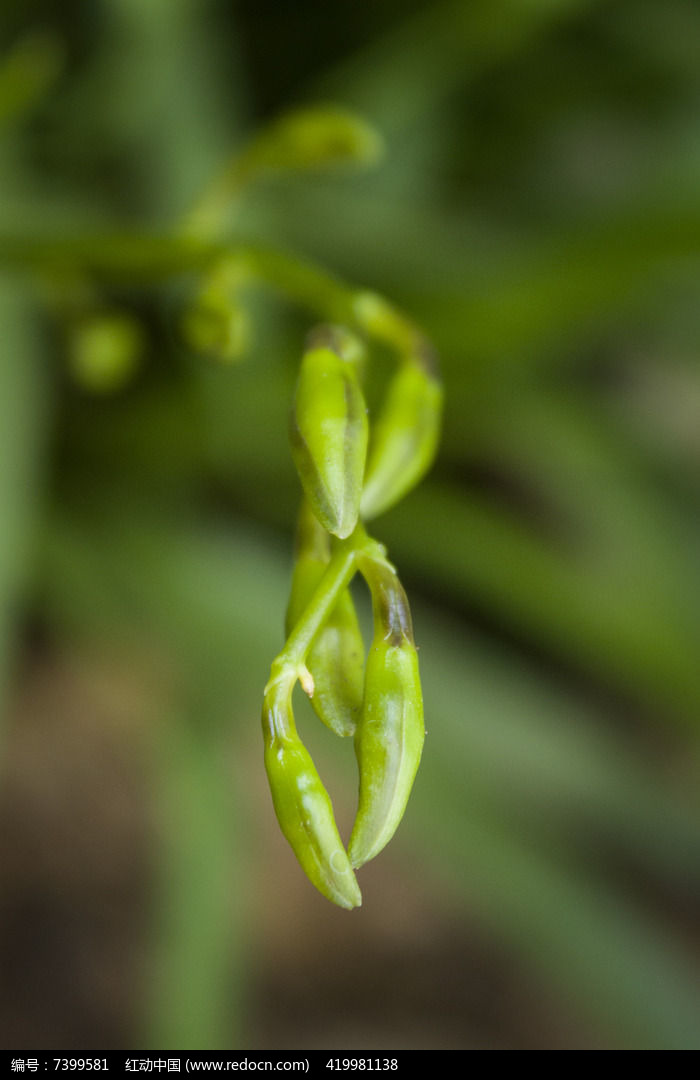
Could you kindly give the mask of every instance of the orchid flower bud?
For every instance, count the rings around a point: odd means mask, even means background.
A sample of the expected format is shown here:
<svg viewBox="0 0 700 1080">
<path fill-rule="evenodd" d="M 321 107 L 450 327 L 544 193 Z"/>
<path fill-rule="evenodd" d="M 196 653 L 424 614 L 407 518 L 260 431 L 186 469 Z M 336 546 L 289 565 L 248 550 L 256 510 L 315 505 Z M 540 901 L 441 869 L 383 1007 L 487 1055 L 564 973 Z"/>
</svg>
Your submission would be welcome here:
<svg viewBox="0 0 700 1080">
<path fill-rule="evenodd" d="M 390 508 L 417 484 L 432 464 L 438 444 L 441 420 L 443 391 L 431 355 L 425 349 L 402 364 L 389 386 L 385 403 L 373 429 L 361 503 L 361 511 L 364 518 L 371 518 Z"/>
<path fill-rule="evenodd" d="M 330 798 L 307 751 L 296 732 L 291 705 L 292 681 L 282 680 L 269 685 L 265 695 L 262 718 L 265 747 L 265 765 L 276 815 L 280 826 L 309 880 L 326 898 L 343 908 L 350 909 L 361 905 L 361 894 L 335 822 Z"/>
<path fill-rule="evenodd" d="M 342 336 L 332 328 L 324 327 L 312 335 L 302 361 L 290 426 L 292 452 L 305 494 L 316 516 L 324 528 L 340 538 L 348 537 L 357 523 L 365 468 L 368 434 L 367 409 L 357 375 L 356 358 L 347 343 L 352 340 L 345 332 Z"/>
<path fill-rule="evenodd" d="M 374 621 L 374 636 L 367 660 L 363 710 L 354 740 L 360 773 L 359 805 L 348 848 L 351 864 L 357 868 L 376 856 L 392 838 L 403 816 L 420 760 L 424 738 L 423 704 L 417 657 L 407 597 L 393 569 L 387 562 L 364 558 L 359 561 L 360 570 L 371 589 Z"/>
</svg>

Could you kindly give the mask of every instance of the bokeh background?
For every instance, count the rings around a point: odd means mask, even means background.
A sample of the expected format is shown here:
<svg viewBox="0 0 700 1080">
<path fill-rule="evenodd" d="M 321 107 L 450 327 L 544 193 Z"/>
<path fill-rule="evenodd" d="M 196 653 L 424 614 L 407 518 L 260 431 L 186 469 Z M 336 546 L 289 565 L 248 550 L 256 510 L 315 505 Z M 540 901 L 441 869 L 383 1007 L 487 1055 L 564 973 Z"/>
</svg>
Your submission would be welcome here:
<svg viewBox="0 0 700 1080">
<path fill-rule="evenodd" d="M 700 1048 L 700 817 L 698 810 L 700 463 L 700 9 L 694 0 L 336 0 L 283 4 L 276 0 L 5 0 L 0 5 L 0 664 L 2 703 L 0 823 L 0 1040 L 6 1049 Z M 378 167 L 268 176 L 242 193 L 220 239 L 292 252 L 347 280 L 390 297 L 423 326 L 443 357 L 446 422 L 438 463 L 424 484 L 376 523 L 411 597 L 424 681 L 428 740 L 407 816 L 389 849 L 359 873 L 365 905 L 353 914 L 333 908 L 308 884 L 276 826 L 263 769 L 258 710 L 271 659 L 281 646 L 298 487 L 287 445 L 287 415 L 303 338 L 315 315 L 261 287 L 244 292 L 250 344 L 235 364 L 196 354 L 180 331 L 181 313 L 200 278 L 176 246 L 155 272 L 146 255 L 153 237 L 176 237 L 178 221 L 235 148 L 284 110 L 321 101 L 354 109 L 383 134 L 387 150 Z M 348 835 L 357 784 L 351 745 L 331 737 L 300 704 L 299 721 Z"/>
</svg>

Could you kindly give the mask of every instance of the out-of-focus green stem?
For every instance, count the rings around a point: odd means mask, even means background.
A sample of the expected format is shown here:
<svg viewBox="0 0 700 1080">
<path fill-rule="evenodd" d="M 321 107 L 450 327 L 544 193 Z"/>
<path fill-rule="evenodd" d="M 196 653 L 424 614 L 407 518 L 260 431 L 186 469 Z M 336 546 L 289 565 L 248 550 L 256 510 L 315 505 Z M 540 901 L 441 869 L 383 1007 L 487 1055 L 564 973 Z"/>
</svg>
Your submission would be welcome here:
<svg viewBox="0 0 700 1080">
<path fill-rule="evenodd" d="M 99 281 L 155 284 L 178 276 L 201 272 L 224 260 L 234 261 L 241 277 L 264 284 L 308 308 L 323 320 L 358 328 L 353 306 L 357 290 L 316 265 L 287 253 L 254 245 L 239 245 L 168 233 L 117 233 L 75 234 L 60 236 L 0 235 L 0 266 L 50 279 L 70 273 L 87 275 Z"/>
<path fill-rule="evenodd" d="M 109 233 L 58 235 L 52 237 L 15 234 L 0 236 L 0 267 L 17 269 L 49 279 L 67 272 L 86 274 L 98 280 L 155 283 L 175 277 L 202 271 L 224 259 L 234 261 L 242 277 L 268 286 L 307 308 L 325 321 L 339 323 L 392 347 L 403 355 L 413 347 L 421 348 L 424 343 L 418 331 L 404 315 L 379 297 L 356 288 L 308 261 L 292 254 L 255 245 L 225 243 L 172 233 Z"/>
<path fill-rule="evenodd" d="M 174 234 L 123 230 L 124 231 L 58 233 L 54 235 L 10 233 L 0 236 L 0 266 L 49 276 L 69 272 L 92 275 L 96 278 L 119 282 L 130 277 L 140 283 L 157 282 L 175 275 L 190 273 L 208 266 L 212 261 L 226 253 L 230 246 L 183 237 Z"/>
<path fill-rule="evenodd" d="M 161 828 L 153 912 L 156 948 L 154 966 L 155 993 L 144 1021 L 149 1048 L 228 1049 L 238 1043 L 241 1028 L 234 993 L 243 981 L 239 945 L 246 936 L 233 901 L 237 895 L 232 834 L 236 816 L 230 803 L 235 792 L 225 756 L 219 683 L 193 671 L 182 683 L 183 702 L 159 732 L 156 760 Z M 212 49 L 221 27 L 211 4 L 193 0 L 107 0 L 113 45 L 105 60 L 113 66 L 124 112 L 135 112 L 139 119 L 127 121 L 133 138 L 138 138 L 144 173 L 144 211 L 154 219 L 167 221 L 165 237 L 113 236 L 101 255 L 97 249 L 78 268 L 89 272 L 94 266 L 96 286 L 112 276 L 148 285 L 151 280 L 173 276 L 210 265 L 210 256 L 204 247 L 189 246 L 173 232 L 169 224 L 216 159 L 217 150 L 235 115 L 235 102 L 229 94 L 225 119 L 221 106 L 222 74 Z M 160 606 L 157 618 L 171 620 L 173 612 Z M 166 115 L 178 118 L 175 123 L 162 121 Z M 80 243 L 90 249 L 89 237 Z"/>
<path fill-rule="evenodd" d="M 228 210 L 242 190 L 267 173 L 304 170 L 353 165 L 367 166 L 376 162 L 383 148 L 383 139 L 365 120 L 348 110 L 335 106 L 317 105 L 297 109 L 280 116 L 264 128 L 230 158 L 228 162 L 205 189 L 183 221 L 182 229 L 185 234 L 207 237 L 217 235 L 225 222 Z"/>
<path fill-rule="evenodd" d="M 232 786 L 220 735 L 220 724 L 203 724 L 201 714 L 217 707 L 205 698 L 204 702 L 168 719 L 155 746 L 158 811 L 160 827 L 155 904 L 155 967 L 152 1000 L 148 1013 L 147 1048 L 206 1050 L 229 1049 L 237 1044 L 240 1028 L 237 1003 L 230 999 L 239 959 L 236 955 L 237 896 L 232 845 Z"/>
<path fill-rule="evenodd" d="M 41 365 L 25 300 L 18 289 L 0 278 L 0 325 L 2 329 L 2 344 L 0 348 L 0 721 L 4 720 L 5 699 L 10 675 L 15 644 L 14 630 L 17 600 L 25 576 L 31 544 L 30 533 L 36 511 L 40 451 L 43 442 L 44 418 Z"/>
</svg>

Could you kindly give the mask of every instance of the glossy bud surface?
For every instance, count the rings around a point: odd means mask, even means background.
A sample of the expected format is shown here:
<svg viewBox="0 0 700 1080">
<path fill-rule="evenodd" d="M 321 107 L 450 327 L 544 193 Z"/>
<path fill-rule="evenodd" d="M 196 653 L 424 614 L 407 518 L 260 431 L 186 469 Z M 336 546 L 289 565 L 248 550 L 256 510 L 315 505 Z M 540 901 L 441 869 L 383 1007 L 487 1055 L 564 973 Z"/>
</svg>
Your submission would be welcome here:
<svg viewBox="0 0 700 1080">
<path fill-rule="evenodd" d="M 374 637 L 367 661 L 363 710 L 356 734 L 355 744 L 360 776 L 359 805 L 348 849 L 352 865 L 358 867 L 376 856 L 392 838 L 403 816 L 420 760 L 424 738 L 423 704 L 417 657 L 407 599 L 393 569 L 386 563 L 361 562 L 360 568 L 371 588 L 374 617 Z"/>
<path fill-rule="evenodd" d="M 405 362 L 390 383 L 385 402 L 373 430 L 361 503 L 362 517 L 370 518 L 390 508 L 418 483 L 431 466 L 437 449 L 442 415 L 442 386 L 426 354 L 422 359 Z"/>
<path fill-rule="evenodd" d="M 291 690 L 272 688 L 265 696 L 262 721 L 265 740 L 265 765 L 276 815 L 283 833 L 310 881 L 327 899 L 347 910 L 361 905 L 361 894 L 335 822 L 330 798 L 307 751 L 296 732 L 291 711 Z"/>
<path fill-rule="evenodd" d="M 358 379 L 355 362 L 340 355 L 332 331 L 324 337 L 316 332 L 302 360 L 291 419 L 290 430 L 292 453 L 306 497 L 320 523 L 331 533 L 341 538 L 348 537 L 357 524 L 365 469 L 368 435 L 367 409 Z"/>
</svg>

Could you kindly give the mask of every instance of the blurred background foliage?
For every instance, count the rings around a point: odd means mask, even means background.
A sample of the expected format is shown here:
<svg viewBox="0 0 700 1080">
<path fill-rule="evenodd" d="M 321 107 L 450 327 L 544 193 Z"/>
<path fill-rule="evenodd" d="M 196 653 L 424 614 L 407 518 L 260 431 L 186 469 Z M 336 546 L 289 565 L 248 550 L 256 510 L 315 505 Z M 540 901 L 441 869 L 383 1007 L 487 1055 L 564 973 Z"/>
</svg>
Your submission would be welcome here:
<svg viewBox="0 0 700 1080">
<path fill-rule="evenodd" d="M 0 678 L 3 700 L 0 919 L 0 1027 L 6 1048 L 700 1048 L 700 817 L 698 810 L 700 455 L 700 258 L 700 9 L 694 0 L 376 0 L 375 4 L 230 0 L 4 0 L 0 5 Z M 263 773 L 258 711 L 270 661 L 281 645 L 298 487 L 287 445 L 287 415 L 304 333 L 318 315 L 260 286 L 240 290 L 243 355 L 227 365 L 195 352 L 180 327 L 218 245 L 254 245 L 295 255 L 392 299 L 424 328 L 443 356 L 447 409 L 441 456 L 428 481 L 376 524 L 411 596 L 424 680 L 428 740 L 414 794 L 395 842 L 360 875 L 365 906 L 353 914 L 334 909 L 309 886 L 277 829 Z M 319 102 L 354 110 L 382 134 L 387 152 L 376 168 L 262 175 L 240 193 L 209 248 L 186 245 L 180 223 L 234 150 L 289 107 Z M 354 755 L 305 714 L 301 725 L 347 831 L 355 809 Z M 375 351 L 380 384 L 388 357 Z"/>
</svg>

